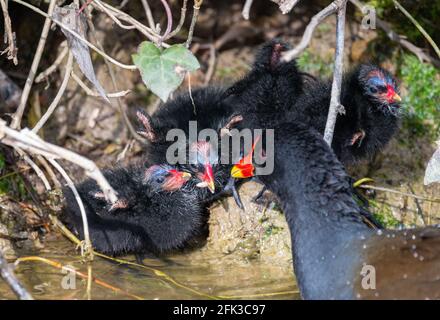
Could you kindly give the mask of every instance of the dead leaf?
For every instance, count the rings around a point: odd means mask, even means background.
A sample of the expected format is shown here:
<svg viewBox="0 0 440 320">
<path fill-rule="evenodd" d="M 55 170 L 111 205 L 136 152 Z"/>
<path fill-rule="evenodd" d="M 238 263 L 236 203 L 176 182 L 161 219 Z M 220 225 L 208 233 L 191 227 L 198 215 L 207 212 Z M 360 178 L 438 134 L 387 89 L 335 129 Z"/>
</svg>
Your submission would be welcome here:
<svg viewBox="0 0 440 320">
<path fill-rule="evenodd" d="M 94 86 L 102 98 L 110 103 L 105 91 L 97 79 L 94 70 L 88 46 L 63 28 L 61 29 L 67 40 L 70 49 L 81 71 Z M 86 39 L 86 35 L 87 27 L 84 15 L 77 15 L 78 10 L 75 4 L 73 3 L 67 6 L 61 7 L 56 6 L 53 15 L 55 19 L 61 22 Z"/>
</svg>

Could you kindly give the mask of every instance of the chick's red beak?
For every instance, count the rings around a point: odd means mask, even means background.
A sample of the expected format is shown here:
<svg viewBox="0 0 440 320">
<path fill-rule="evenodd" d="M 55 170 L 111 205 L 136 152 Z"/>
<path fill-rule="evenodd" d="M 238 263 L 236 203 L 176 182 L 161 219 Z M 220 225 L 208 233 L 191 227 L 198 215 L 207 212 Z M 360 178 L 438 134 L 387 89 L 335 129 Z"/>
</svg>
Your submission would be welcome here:
<svg viewBox="0 0 440 320">
<path fill-rule="evenodd" d="M 401 97 L 397 94 L 392 86 L 388 85 L 387 87 L 387 91 L 386 95 L 388 102 L 392 103 L 396 102 L 400 102 L 402 101 Z"/>
<path fill-rule="evenodd" d="M 215 186 L 213 170 L 211 164 L 207 164 L 204 166 L 205 170 L 204 174 L 200 174 L 199 177 L 199 179 L 203 182 L 198 183 L 196 187 L 203 188 L 207 187 L 210 191 L 210 192 L 213 193 L 215 192 Z"/>
<path fill-rule="evenodd" d="M 179 189 L 191 178 L 191 174 L 190 173 L 179 171 L 174 169 L 169 171 L 169 175 L 164 183 L 162 188 L 167 191 L 174 191 Z"/>
</svg>

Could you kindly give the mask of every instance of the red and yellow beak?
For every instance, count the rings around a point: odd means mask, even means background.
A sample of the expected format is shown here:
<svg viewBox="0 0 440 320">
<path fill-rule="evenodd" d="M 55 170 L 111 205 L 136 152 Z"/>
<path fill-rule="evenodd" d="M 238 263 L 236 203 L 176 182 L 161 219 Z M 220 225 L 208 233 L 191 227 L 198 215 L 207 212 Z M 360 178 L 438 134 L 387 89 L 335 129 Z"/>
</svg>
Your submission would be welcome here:
<svg viewBox="0 0 440 320">
<path fill-rule="evenodd" d="M 254 172 L 255 168 L 252 164 L 235 164 L 231 170 L 231 176 L 234 178 L 241 179 L 250 178 L 254 176 Z"/>
<path fill-rule="evenodd" d="M 211 164 L 207 164 L 206 166 L 205 164 L 205 172 L 204 174 L 200 176 L 200 180 L 202 180 L 202 182 L 198 183 L 197 186 L 198 187 L 202 188 L 207 187 L 210 191 L 211 193 L 215 193 L 215 183 L 213 171 L 212 166 Z"/>
<path fill-rule="evenodd" d="M 402 100 L 400 96 L 396 93 L 393 87 L 389 86 L 387 88 L 387 98 L 389 102 L 401 102 Z"/>
</svg>

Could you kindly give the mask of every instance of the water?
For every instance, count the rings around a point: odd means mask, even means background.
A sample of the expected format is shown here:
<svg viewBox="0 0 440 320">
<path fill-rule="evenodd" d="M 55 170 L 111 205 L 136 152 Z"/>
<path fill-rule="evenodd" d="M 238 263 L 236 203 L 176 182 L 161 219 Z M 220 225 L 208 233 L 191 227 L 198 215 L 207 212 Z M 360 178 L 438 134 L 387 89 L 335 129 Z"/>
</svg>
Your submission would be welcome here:
<svg viewBox="0 0 440 320">
<path fill-rule="evenodd" d="M 170 257 L 168 263 L 158 259 L 145 259 L 144 264 L 164 273 L 186 288 L 181 287 L 162 276 L 155 275 L 153 271 L 144 269 L 134 266 L 123 265 L 98 257 L 92 262 L 92 272 L 94 277 L 125 292 L 116 292 L 92 282 L 91 299 L 135 299 L 136 297 L 144 299 L 208 299 L 214 297 L 245 299 L 299 299 L 298 290 L 291 269 L 286 266 L 275 266 L 271 264 L 265 264 L 257 260 L 249 262 L 239 261 L 235 262 L 225 260 L 220 257 L 212 257 L 201 252 L 174 254 Z M 35 299 L 87 299 L 87 282 L 78 276 L 73 277 L 57 268 L 38 261 L 27 261 L 19 264 L 15 270 L 17 276 L 31 293 Z M 69 265 L 87 275 L 87 265 L 82 262 L 73 244 L 61 237 L 45 242 L 44 249 L 37 251 L 19 252 L 20 257 L 33 255 L 46 258 L 64 265 Z M 11 299 L 15 298 L 5 283 L 0 280 L 0 299 Z M 74 289 L 64 289 L 62 283 L 73 286 Z M 134 261 L 133 256 L 126 256 L 125 260 Z"/>
</svg>

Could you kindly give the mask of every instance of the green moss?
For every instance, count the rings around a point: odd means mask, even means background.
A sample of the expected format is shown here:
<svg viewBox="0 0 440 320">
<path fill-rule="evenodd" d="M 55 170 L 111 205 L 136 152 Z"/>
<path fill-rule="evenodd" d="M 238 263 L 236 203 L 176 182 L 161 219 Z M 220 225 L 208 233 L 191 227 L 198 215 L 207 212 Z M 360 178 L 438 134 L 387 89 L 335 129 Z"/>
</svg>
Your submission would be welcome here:
<svg viewBox="0 0 440 320">
<path fill-rule="evenodd" d="M 384 204 L 380 204 L 373 200 L 368 201 L 370 205 L 370 209 L 375 219 L 376 219 L 381 223 L 387 228 L 395 228 L 399 227 L 402 223 L 397 219 L 394 216 L 391 209 L 388 205 Z"/>
</svg>

